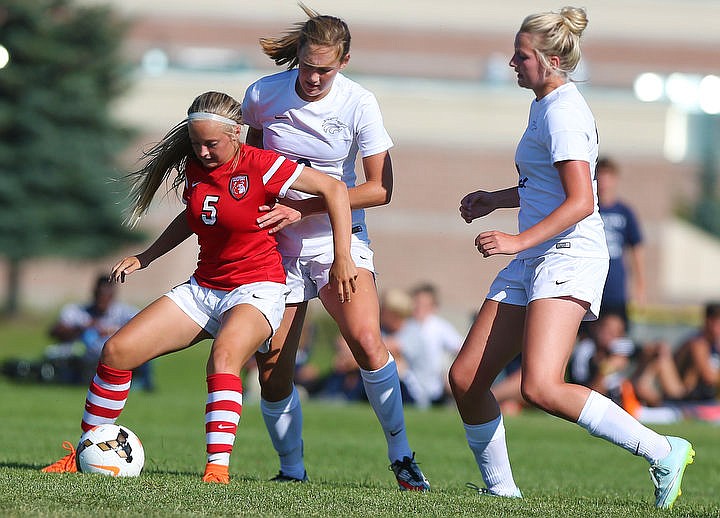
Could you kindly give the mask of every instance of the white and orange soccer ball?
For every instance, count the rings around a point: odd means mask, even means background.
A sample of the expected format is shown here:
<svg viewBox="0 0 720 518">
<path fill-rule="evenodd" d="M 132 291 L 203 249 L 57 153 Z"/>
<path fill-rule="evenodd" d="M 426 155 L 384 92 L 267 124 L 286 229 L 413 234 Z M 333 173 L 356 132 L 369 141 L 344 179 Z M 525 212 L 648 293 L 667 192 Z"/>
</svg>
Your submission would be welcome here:
<svg viewBox="0 0 720 518">
<path fill-rule="evenodd" d="M 80 439 L 76 452 L 76 459 L 78 470 L 84 473 L 96 473 L 116 477 L 124 476 L 131 477 L 138 476 L 142 471 L 145 459 L 143 446 L 140 440 L 129 428 L 116 424 L 103 424 L 94 427 L 83 434 Z"/>
</svg>

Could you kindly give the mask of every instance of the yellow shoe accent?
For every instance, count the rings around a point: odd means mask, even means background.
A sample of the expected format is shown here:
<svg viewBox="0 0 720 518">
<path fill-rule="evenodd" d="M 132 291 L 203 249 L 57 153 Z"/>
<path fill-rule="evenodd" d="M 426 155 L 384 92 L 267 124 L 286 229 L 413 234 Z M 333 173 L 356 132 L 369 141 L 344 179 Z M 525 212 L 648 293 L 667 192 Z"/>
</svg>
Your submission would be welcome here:
<svg viewBox="0 0 720 518">
<path fill-rule="evenodd" d="M 681 488 L 681 484 L 686 467 L 694 461 L 695 452 L 691 444 L 684 439 L 676 437 L 666 436 L 667 439 L 671 446 L 671 452 L 663 459 L 652 464 L 650 468 L 650 475 L 655 487 L 655 496 L 656 500 L 655 504 L 657 508 L 672 508 L 676 500 L 682 493 Z"/>
</svg>

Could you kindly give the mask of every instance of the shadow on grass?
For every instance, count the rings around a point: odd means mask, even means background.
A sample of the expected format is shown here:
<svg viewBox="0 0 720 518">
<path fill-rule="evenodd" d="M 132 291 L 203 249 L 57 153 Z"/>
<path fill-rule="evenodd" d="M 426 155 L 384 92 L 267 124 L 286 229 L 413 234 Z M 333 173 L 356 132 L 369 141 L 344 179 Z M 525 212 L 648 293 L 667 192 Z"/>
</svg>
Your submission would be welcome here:
<svg viewBox="0 0 720 518">
<path fill-rule="evenodd" d="M 29 464 L 13 462 L 0 462 L 0 468 L 6 468 L 27 470 L 34 471 L 40 471 L 47 464 Z"/>
</svg>

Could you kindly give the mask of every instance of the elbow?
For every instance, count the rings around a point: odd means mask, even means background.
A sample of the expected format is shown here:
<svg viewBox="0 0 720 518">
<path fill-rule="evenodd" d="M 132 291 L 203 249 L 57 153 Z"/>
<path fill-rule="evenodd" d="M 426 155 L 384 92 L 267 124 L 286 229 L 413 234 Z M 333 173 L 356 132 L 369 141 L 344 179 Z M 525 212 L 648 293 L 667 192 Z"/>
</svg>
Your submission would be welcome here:
<svg viewBox="0 0 720 518">
<path fill-rule="evenodd" d="M 367 190 L 363 192 L 361 205 L 357 206 L 353 205 L 354 208 L 366 208 L 386 205 L 390 203 L 392 195 L 392 189 L 385 186 L 379 186 L 369 191 Z M 359 201 L 356 197 L 356 202 Z"/>
<path fill-rule="evenodd" d="M 328 192 L 320 193 L 327 199 L 331 197 L 337 199 L 345 199 L 349 202 L 349 191 L 347 187 L 343 182 L 338 180 L 334 180 L 332 187 Z"/>
<path fill-rule="evenodd" d="M 389 204 L 392 198 L 393 188 L 392 182 L 384 182 L 376 186 L 374 200 L 375 198 L 375 205 L 380 206 Z"/>
<path fill-rule="evenodd" d="M 578 222 L 592 215 L 595 211 L 595 204 L 593 199 L 588 201 L 584 201 L 580 203 L 576 204 L 575 208 L 576 218 Z"/>
<path fill-rule="evenodd" d="M 392 187 L 389 187 L 384 189 L 384 196 L 382 197 L 382 201 L 379 205 L 385 205 L 389 204 L 392 198 Z"/>
</svg>

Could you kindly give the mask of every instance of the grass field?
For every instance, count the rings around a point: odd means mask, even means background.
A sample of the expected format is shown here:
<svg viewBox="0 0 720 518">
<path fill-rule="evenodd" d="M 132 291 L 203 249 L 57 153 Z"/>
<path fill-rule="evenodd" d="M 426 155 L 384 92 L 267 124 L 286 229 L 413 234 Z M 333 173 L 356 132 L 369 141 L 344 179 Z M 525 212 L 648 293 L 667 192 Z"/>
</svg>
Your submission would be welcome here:
<svg viewBox="0 0 720 518">
<path fill-rule="evenodd" d="M 720 517 L 720 429 L 711 425 L 693 422 L 657 428 L 663 433 L 684 435 L 694 443 L 697 461 L 687 469 L 682 495 L 671 512 L 653 509 L 652 486 L 645 461 L 591 436 L 577 427 L 533 410 L 505 420 L 515 477 L 525 496 L 521 501 L 477 496 L 465 487 L 466 482 L 482 483 L 466 441 L 456 410 L 450 408 L 406 412 L 409 437 L 421 466 L 434 487 L 428 494 L 399 493 L 388 466 L 382 434 L 370 408 L 365 404 L 345 405 L 309 401 L 305 403 L 305 450 L 310 484 L 274 484 L 266 481 L 277 472 L 278 464 L 256 404 L 245 405 L 231 464 L 232 483 L 228 486 L 206 485 L 199 480 L 205 463 L 203 418 L 205 397 L 204 366 L 208 346 L 202 344 L 193 349 L 156 361 L 157 392 L 132 392 L 120 422 L 134 430 L 143 441 L 147 455 L 144 473 L 136 479 L 114 479 L 100 476 L 42 474 L 38 469 L 62 456 L 61 441 L 77 441 L 85 392 L 84 388 L 12 384 L 0 378 L 0 516 L 485 516 L 540 517 L 563 516 L 633 517 L 662 516 Z M 41 331 L 28 331 L 26 326 L 0 325 L 0 357 L 36 354 L 43 339 Z"/>
</svg>

